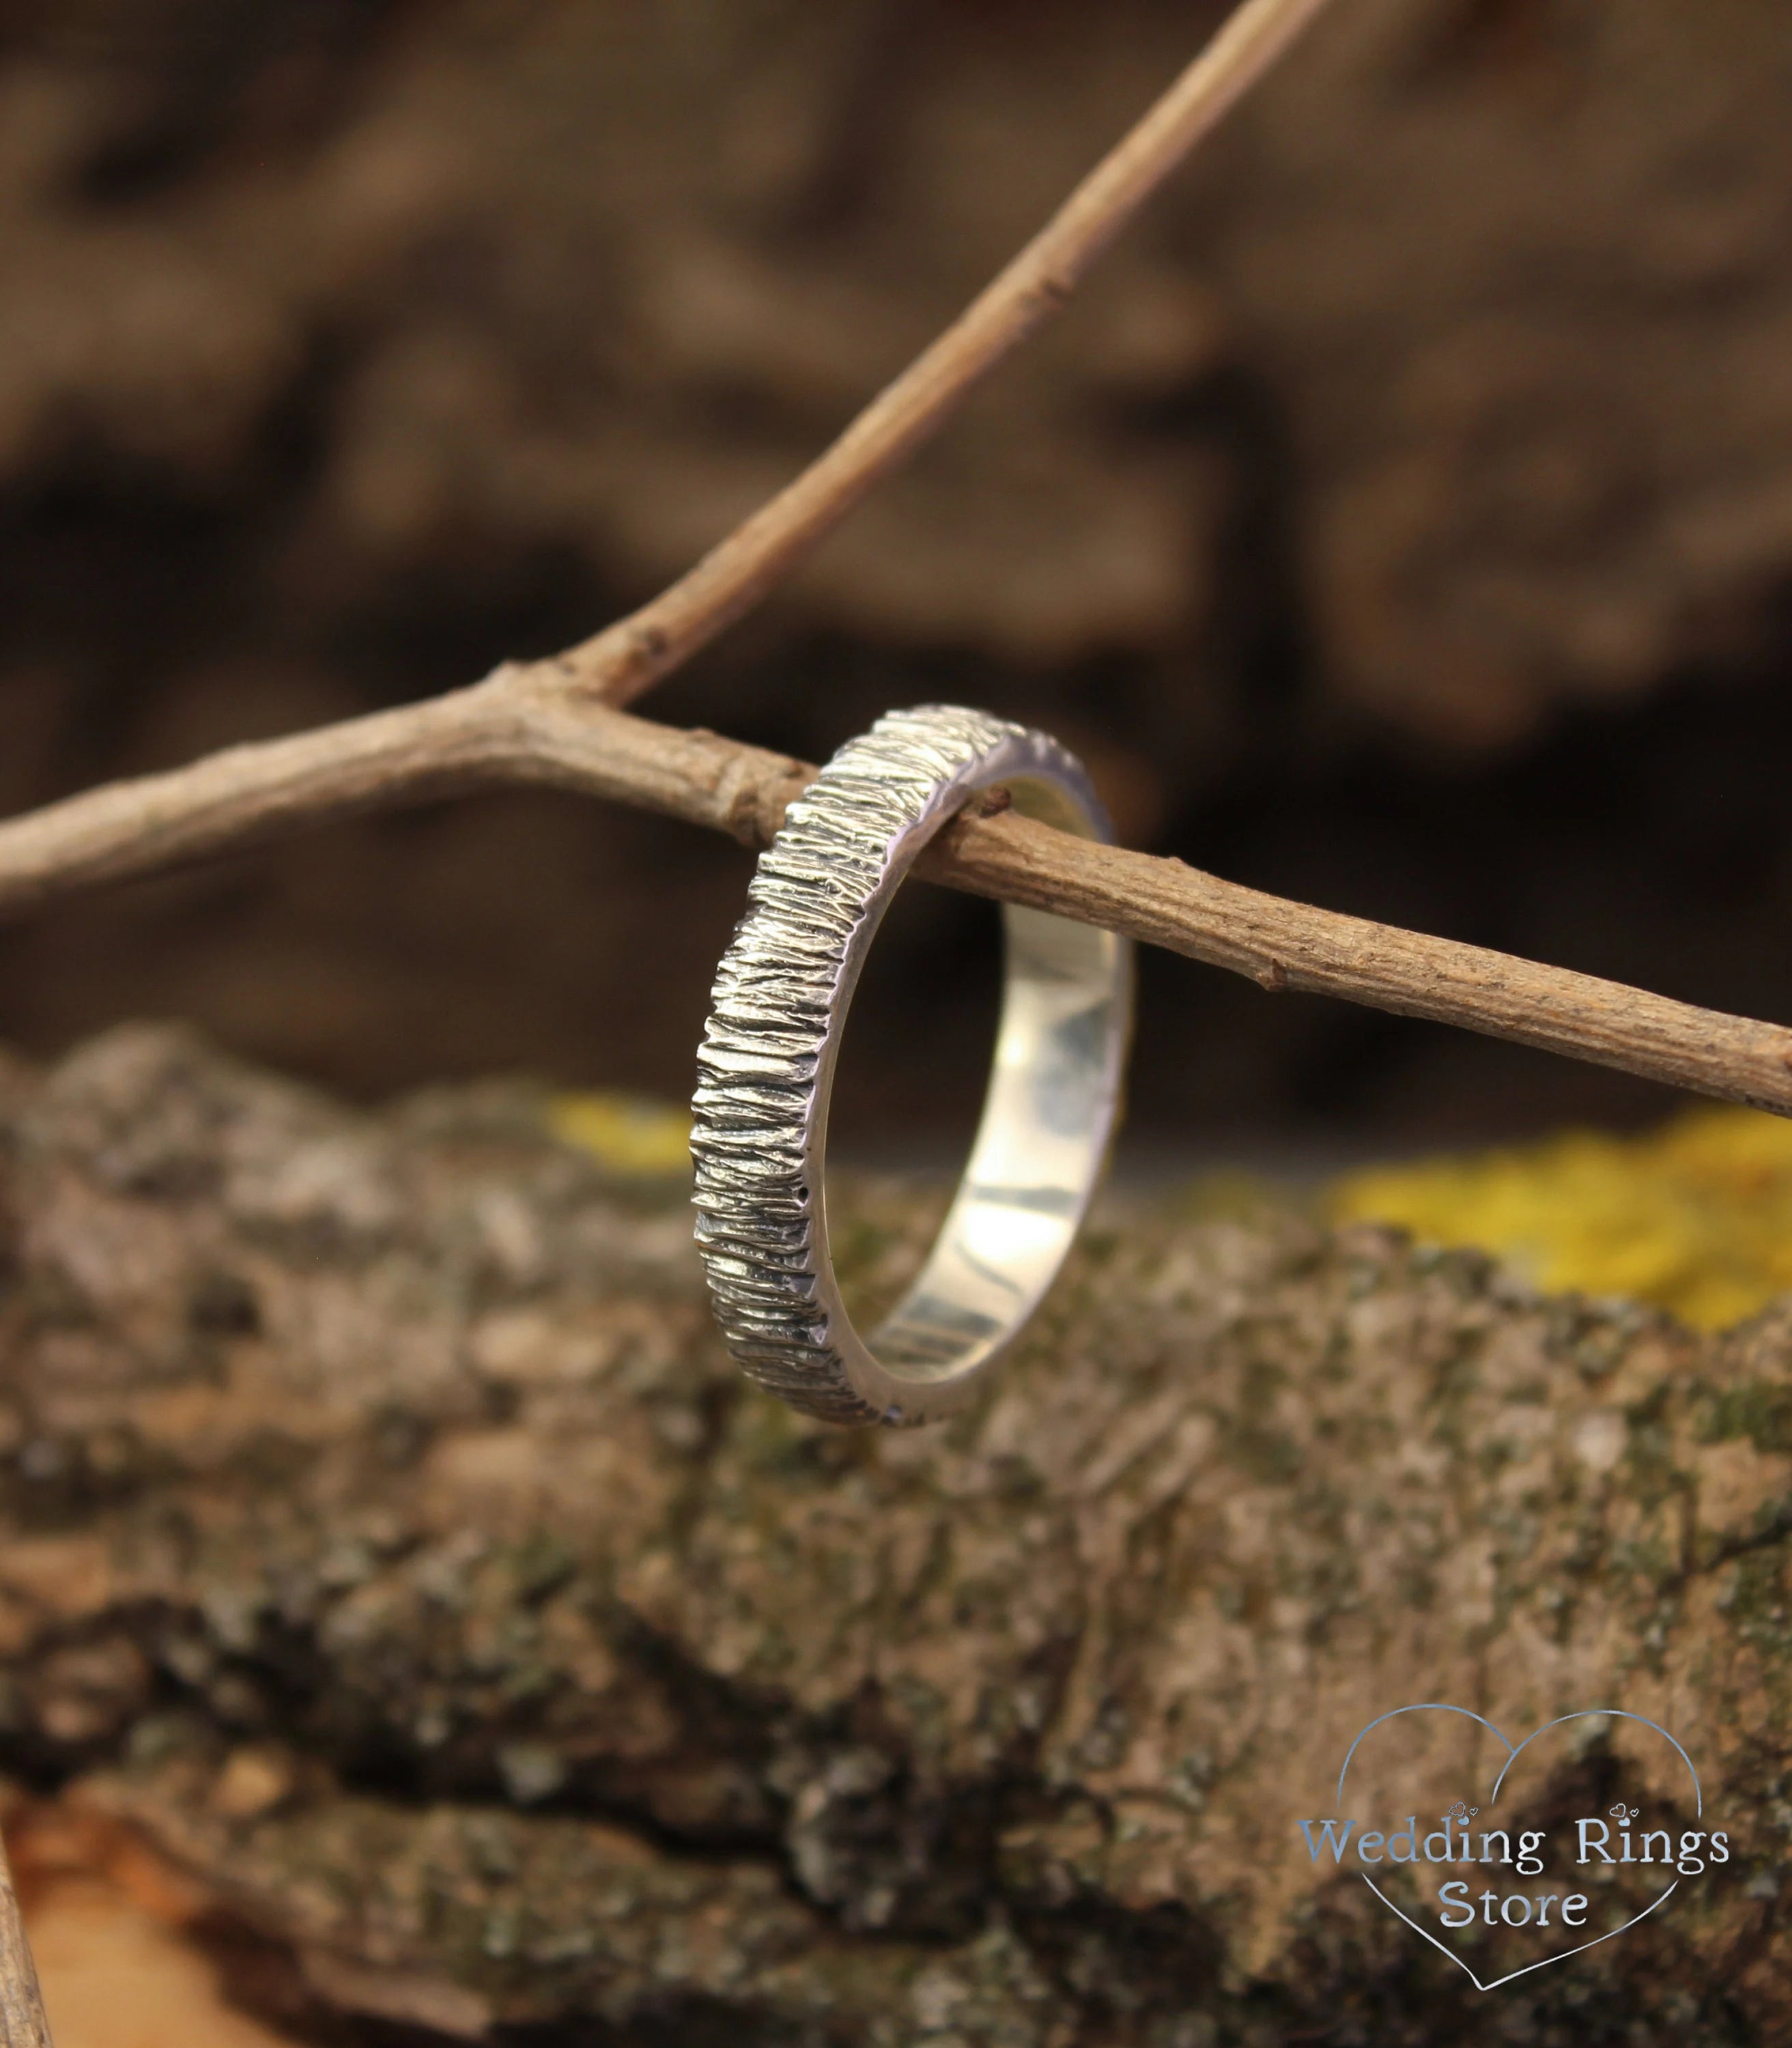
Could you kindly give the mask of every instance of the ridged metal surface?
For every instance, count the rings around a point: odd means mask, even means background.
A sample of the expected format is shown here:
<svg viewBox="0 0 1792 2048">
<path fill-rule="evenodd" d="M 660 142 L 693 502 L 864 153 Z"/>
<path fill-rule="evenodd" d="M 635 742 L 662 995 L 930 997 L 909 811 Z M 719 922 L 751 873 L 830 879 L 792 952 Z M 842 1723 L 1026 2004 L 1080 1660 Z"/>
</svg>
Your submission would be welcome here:
<svg viewBox="0 0 1792 2048">
<path fill-rule="evenodd" d="M 828 1263 L 819 1181 L 836 1032 L 871 934 L 914 854 L 976 786 L 1018 772 L 1056 785 L 1104 824 L 1075 758 L 1043 736 L 975 710 L 927 707 L 888 715 L 840 750 L 789 811 L 751 885 L 747 910 L 720 966 L 700 1053 L 692 1116 L 696 1235 L 718 1319 L 734 1358 L 758 1384 L 807 1412 L 839 1423 L 910 1418 L 859 1392 L 844 1352 L 864 1349 L 845 1321 Z"/>
</svg>

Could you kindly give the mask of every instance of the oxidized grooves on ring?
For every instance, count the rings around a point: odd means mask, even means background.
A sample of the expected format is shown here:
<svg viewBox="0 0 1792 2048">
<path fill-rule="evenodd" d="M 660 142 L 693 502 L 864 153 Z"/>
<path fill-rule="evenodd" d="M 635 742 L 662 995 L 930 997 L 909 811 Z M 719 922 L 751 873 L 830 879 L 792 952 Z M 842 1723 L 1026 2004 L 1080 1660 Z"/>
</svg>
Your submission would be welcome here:
<svg viewBox="0 0 1792 2048">
<path fill-rule="evenodd" d="M 1098 830 L 1105 824 L 1074 758 L 1043 736 L 976 711 L 930 706 L 889 715 L 839 752 L 788 811 L 784 825 L 758 866 L 745 915 L 720 966 L 699 1057 L 692 1132 L 697 1238 L 719 1322 L 735 1360 L 762 1387 L 806 1411 L 838 1423 L 876 1421 L 896 1412 L 868 1402 L 856 1387 L 830 1324 L 824 1231 L 819 1228 L 820 1150 L 835 1034 L 857 969 L 856 942 L 909 864 L 925 837 L 950 813 L 938 813 L 941 790 L 995 754 L 1021 762 L 1037 778 L 1078 793 Z"/>
</svg>

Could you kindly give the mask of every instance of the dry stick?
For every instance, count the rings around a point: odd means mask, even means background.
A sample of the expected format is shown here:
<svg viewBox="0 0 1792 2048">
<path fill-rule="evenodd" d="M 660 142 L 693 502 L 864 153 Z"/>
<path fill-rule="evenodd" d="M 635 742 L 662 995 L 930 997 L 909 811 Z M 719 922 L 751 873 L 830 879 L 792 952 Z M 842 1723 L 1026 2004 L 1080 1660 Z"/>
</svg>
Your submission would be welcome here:
<svg viewBox="0 0 1792 2048">
<path fill-rule="evenodd" d="M 10 1871 L 3 1848 L 0 1846 L 0 2048 L 52 2048 L 52 2040 L 29 1946 L 25 1937 Z"/>
<path fill-rule="evenodd" d="M 1245 0 L 1190 66 L 958 319 L 867 406 L 809 468 L 650 603 L 541 669 L 607 703 L 628 704 L 673 671 L 766 595 L 882 479 L 931 435 L 981 378 L 1064 304 L 1103 251 L 1157 189 L 1328 2 L 1325 0 Z"/>
<path fill-rule="evenodd" d="M 596 699 L 637 696 L 757 600 L 1001 358 L 1061 302 L 1126 220 L 1325 3 L 1325 0 L 1246 0 L 1205 52 L 979 299 L 809 469 L 652 603 L 558 660 L 501 669 L 483 683 L 425 704 L 220 754 L 176 773 L 103 789 L 0 826 L 0 911 L 23 910 L 83 887 L 250 843 L 321 818 L 510 782 L 550 782 L 652 808 L 762 844 L 812 771 L 804 765 L 701 733 L 681 733 L 607 709 Z M 1685 1006 L 1600 979 L 1273 898 L 1161 859 L 1088 844 L 1013 816 L 959 820 L 925 864 L 937 880 L 1093 922 L 1248 975 L 1266 987 L 1327 993 L 1573 1055 L 1716 1096 L 1792 1114 L 1792 1031 Z"/>
<path fill-rule="evenodd" d="M 220 754 L 176 773 L 103 789 L 0 826 L 0 911 L 24 910 L 79 889 L 235 847 L 332 816 L 514 782 L 549 782 L 646 806 L 762 843 L 812 770 L 704 733 L 681 733 L 607 709 L 596 700 L 637 696 L 757 600 L 1004 355 L 1061 302 L 1130 215 L 1325 3 L 1325 0 L 1246 0 L 1204 54 L 956 324 L 885 391 L 809 469 L 657 600 L 556 661 L 503 669 L 483 683 L 426 704 Z M 1599 979 L 1272 898 L 1163 860 L 1084 844 L 1013 816 L 958 820 L 925 863 L 936 880 L 1089 921 L 1251 976 L 1266 987 L 1321 991 L 1570 1054 L 1710 1094 L 1792 1115 L 1792 1032 L 1671 1002 Z"/>
<path fill-rule="evenodd" d="M 645 808 L 763 844 L 815 770 L 806 764 L 703 731 L 683 731 L 543 689 L 533 672 L 514 669 L 452 696 L 305 735 L 235 749 L 180 771 L 95 791 L 0 826 L 0 913 L 39 905 L 93 883 L 146 872 L 330 817 L 481 786 L 545 783 Z M 1600 979 L 1274 898 L 1158 857 L 1088 843 L 1013 814 L 963 816 L 948 828 L 919 870 L 929 879 L 986 896 L 1057 912 L 1247 975 L 1267 989 L 1323 993 L 1563 1053 L 1709 1095 L 1792 1115 L 1792 1030 L 1689 1006 Z"/>
</svg>

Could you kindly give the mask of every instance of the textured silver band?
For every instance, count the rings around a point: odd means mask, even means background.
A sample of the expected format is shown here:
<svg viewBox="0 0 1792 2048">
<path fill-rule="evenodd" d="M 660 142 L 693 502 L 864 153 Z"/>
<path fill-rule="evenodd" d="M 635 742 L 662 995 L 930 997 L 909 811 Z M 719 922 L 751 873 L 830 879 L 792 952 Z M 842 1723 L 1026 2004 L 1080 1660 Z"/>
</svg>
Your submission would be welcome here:
<svg viewBox="0 0 1792 2048">
<path fill-rule="evenodd" d="M 836 1422 L 921 1422 L 956 1408 L 1022 1326 L 1063 1263 L 1096 1187 L 1118 1111 L 1131 1013 L 1131 948 L 1115 936 L 1045 913 L 1006 906 L 1003 1010 L 990 1087 L 964 1177 L 928 1260 L 907 1294 L 868 1340 L 860 1337 L 842 1304 L 829 1254 L 824 1170 L 830 1088 L 848 1008 L 877 925 L 925 842 L 976 792 L 1005 786 L 1019 811 L 1096 839 L 1112 836 L 1105 814 L 1078 762 L 1049 737 L 973 710 L 932 706 L 890 714 L 840 751 L 796 802 L 756 869 L 746 914 L 720 965 L 700 1050 L 693 1115 L 696 1234 L 718 1321 L 737 1363 L 762 1386 L 806 1411 Z"/>
</svg>

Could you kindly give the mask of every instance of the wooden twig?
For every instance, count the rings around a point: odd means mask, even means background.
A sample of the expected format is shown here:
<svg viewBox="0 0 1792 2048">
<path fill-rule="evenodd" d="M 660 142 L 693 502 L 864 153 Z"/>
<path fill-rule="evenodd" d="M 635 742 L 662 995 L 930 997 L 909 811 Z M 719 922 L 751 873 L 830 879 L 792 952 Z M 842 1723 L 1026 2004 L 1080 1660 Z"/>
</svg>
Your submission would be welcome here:
<svg viewBox="0 0 1792 2048">
<path fill-rule="evenodd" d="M 505 666 L 484 681 L 429 702 L 274 742 L 234 748 L 185 769 L 95 790 L 0 826 L 0 912 L 21 912 L 87 887 L 236 848 L 331 816 L 509 782 L 546 782 L 644 806 L 762 844 L 813 770 L 804 764 L 701 732 L 676 731 L 619 711 L 766 594 L 876 481 L 913 449 L 980 376 L 1061 303 L 1127 219 L 1325 3 L 1323 0 L 1245 0 L 1204 53 L 972 306 L 800 477 L 657 599 L 581 646 L 548 661 Z M 1792 1115 L 1792 1030 L 1698 1009 L 1594 978 L 1269 897 L 1163 859 L 1088 844 L 1011 814 L 956 820 L 924 863 L 933 879 L 973 892 L 1064 913 L 1250 976 L 1266 987 L 1325 993 L 1563 1053 L 1697 1091 Z"/>
<path fill-rule="evenodd" d="M 681 731 L 544 688 L 535 670 L 513 669 L 446 697 L 301 736 L 231 750 L 182 770 L 95 791 L 0 826 L 0 913 L 46 903 L 85 886 L 149 871 L 350 812 L 401 804 L 477 787 L 534 782 L 629 803 L 763 844 L 813 770 L 809 765 L 703 731 Z M 1583 974 L 1288 901 L 1224 881 L 1174 860 L 1090 844 L 1011 813 L 959 819 L 921 864 L 929 879 L 985 896 L 1057 911 L 1247 976 L 1266 988 L 1326 994 L 1578 1057 L 1697 1092 L 1792 1115 L 1792 1030 L 1707 1010 Z"/>
<path fill-rule="evenodd" d="M 0 1844 L 0 2048 L 52 2048 L 51 2034 L 4 1847 Z"/>
</svg>

